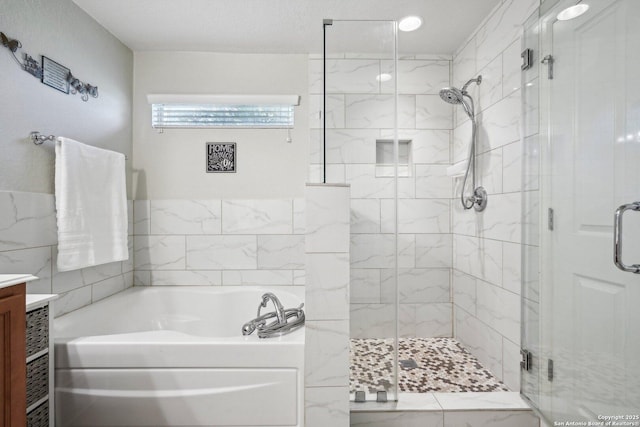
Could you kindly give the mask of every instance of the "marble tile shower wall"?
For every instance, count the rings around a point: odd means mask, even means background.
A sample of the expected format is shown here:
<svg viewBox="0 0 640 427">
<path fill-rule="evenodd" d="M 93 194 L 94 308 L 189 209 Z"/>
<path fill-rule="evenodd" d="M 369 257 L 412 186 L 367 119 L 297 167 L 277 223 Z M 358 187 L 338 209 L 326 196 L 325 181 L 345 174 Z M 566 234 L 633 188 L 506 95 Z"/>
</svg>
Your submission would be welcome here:
<svg viewBox="0 0 640 427">
<path fill-rule="evenodd" d="M 133 253 L 132 226 L 132 201 L 128 204 L 129 224 L 129 261 L 111 263 L 69 272 L 59 272 L 56 267 L 57 245 L 57 236 L 54 198 L 53 194 L 2 191 L 0 195 L 0 273 L 28 273 L 36 276 L 40 279 L 27 284 L 27 293 L 55 293 L 61 295 L 54 305 L 54 313 L 56 317 L 95 302 L 133 285 L 133 264 L 131 257 Z"/>
<path fill-rule="evenodd" d="M 375 77 L 384 72 L 392 73 L 392 61 L 365 55 L 344 55 L 329 59 L 327 65 L 327 145 L 326 149 L 327 183 L 349 183 L 351 187 L 351 337 L 385 337 L 394 335 L 395 319 L 393 287 L 394 241 L 394 197 L 393 177 L 376 165 L 376 139 L 393 139 L 393 81 L 379 83 Z M 416 55 L 403 57 L 398 61 L 399 119 L 399 139 L 411 141 L 408 166 L 399 179 L 399 308 L 400 335 L 407 337 L 452 336 L 452 309 L 450 281 L 452 262 L 451 210 L 452 180 L 444 173 L 450 162 L 451 132 L 453 125 L 453 107 L 440 100 L 438 93 L 441 88 L 450 85 L 451 58 L 446 56 Z M 321 182 L 322 161 L 321 123 L 323 58 L 312 55 L 309 60 L 311 117 L 310 182 Z"/>
<path fill-rule="evenodd" d="M 521 86 L 521 60 L 523 24 L 539 5 L 539 0 L 503 0 L 457 52 L 453 60 L 453 85 L 459 87 L 469 79 L 481 74 L 484 78 L 480 86 L 471 86 L 470 91 L 476 101 L 476 109 L 479 126 L 477 159 L 478 165 L 478 185 L 484 186 L 489 193 L 488 206 L 484 212 L 464 211 L 458 200 L 454 199 L 453 210 L 453 295 L 455 318 L 455 335 L 488 368 L 512 390 L 520 390 L 520 374 L 519 361 L 521 314 L 521 256 L 523 240 L 527 238 L 527 228 L 522 225 L 523 188 L 528 191 L 536 189 L 538 181 L 523 173 L 522 156 L 536 156 L 535 142 L 529 136 L 538 130 L 534 119 L 521 122 L 521 99 L 524 91 L 531 91 L 533 85 Z M 471 122 L 461 108 L 456 110 L 453 137 L 453 162 L 462 161 L 467 155 L 471 133 Z M 455 192 L 459 191 L 461 180 L 457 178 Z M 536 210 L 535 206 L 526 203 L 526 208 Z M 538 117 L 534 113 L 526 117 Z"/>
<path fill-rule="evenodd" d="M 349 424 L 349 264 L 350 189 L 347 185 L 321 184 L 307 184 L 305 191 L 306 211 L 306 273 L 307 279 L 305 289 L 306 320 L 305 375 L 305 414 L 307 427 L 345 426 Z"/>
<path fill-rule="evenodd" d="M 282 286 L 304 285 L 305 280 L 304 223 L 304 199 L 262 199 L 254 200 L 134 200 L 134 235 L 135 285 L 259 285 Z"/>
</svg>

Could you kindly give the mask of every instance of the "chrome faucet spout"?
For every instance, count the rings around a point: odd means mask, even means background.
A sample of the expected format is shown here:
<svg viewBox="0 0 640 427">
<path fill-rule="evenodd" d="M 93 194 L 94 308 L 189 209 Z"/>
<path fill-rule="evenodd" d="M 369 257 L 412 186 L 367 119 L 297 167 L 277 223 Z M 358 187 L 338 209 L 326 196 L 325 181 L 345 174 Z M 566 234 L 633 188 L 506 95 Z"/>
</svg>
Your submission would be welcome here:
<svg viewBox="0 0 640 427">
<path fill-rule="evenodd" d="M 261 308 L 266 308 L 269 300 L 271 300 L 275 307 L 275 311 L 278 323 L 285 323 L 286 319 L 284 313 L 284 308 L 280 301 L 274 294 L 269 292 L 270 293 L 265 293 L 262 297 L 262 301 L 258 308 L 257 316 L 260 317 Z"/>
</svg>

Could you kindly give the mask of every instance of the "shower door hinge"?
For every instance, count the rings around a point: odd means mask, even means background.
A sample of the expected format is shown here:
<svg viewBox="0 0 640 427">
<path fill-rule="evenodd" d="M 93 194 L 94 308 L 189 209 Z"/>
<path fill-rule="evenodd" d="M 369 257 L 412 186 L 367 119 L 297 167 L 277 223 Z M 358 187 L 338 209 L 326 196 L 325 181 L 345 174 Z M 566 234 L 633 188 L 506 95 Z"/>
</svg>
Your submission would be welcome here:
<svg viewBox="0 0 640 427">
<path fill-rule="evenodd" d="M 548 367 L 547 369 L 548 381 L 553 381 L 554 375 L 554 363 L 552 359 L 548 359 Z"/>
<path fill-rule="evenodd" d="M 533 357 L 531 352 L 525 349 L 521 349 L 520 352 L 521 356 L 521 360 L 520 364 L 521 368 L 522 369 L 526 371 L 530 371 L 532 367 L 532 357 Z"/>
<path fill-rule="evenodd" d="M 554 62 L 555 60 L 553 56 L 551 55 L 546 55 L 541 61 L 541 63 L 546 64 L 547 64 L 548 68 L 548 79 L 553 79 Z"/>
<path fill-rule="evenodd" d="M 526 48 L 521 54 L 522 62 L 521 66 L 521 70 L 524 71 L 530 69 L 533 65 L 533 50 L 529 48 Z"/>
<path fill-rule="evenodd" d="M 551 232 L 552 231 L 554 230 L 554 212 L 553 208 L 548 208 L 548 228 Z"/>
</svg>

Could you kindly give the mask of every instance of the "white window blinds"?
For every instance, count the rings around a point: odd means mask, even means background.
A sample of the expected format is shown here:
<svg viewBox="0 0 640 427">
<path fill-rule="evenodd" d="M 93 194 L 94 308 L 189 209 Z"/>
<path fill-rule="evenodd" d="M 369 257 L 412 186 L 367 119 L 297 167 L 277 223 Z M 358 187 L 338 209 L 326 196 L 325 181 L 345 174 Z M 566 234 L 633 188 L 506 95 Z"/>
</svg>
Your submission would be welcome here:
<svg viewBox="0 0 640 427">
<path fill-rule="evenodd" d="M 293 106 L 285 105 L 207 105 L 185 104 L 152 104 L 152 127 L 157 128 L 213 128 L 217 127 L 236 128 L 292 128 L 294 124 L 294 111 Z"/>
<path fill-rule="evenodd" d="M 294 105 L 298 105 L 299 97 L 287 99 L 283 96 L 271 97 L 263 95 L 254 97 L 241 95 L 225 96 L 194 96 L 193 103 L 187 96 L 149 95 L 149 101 L 152 106 L 152 127 L 157 128 L 294 128 Z"/>
</svg>

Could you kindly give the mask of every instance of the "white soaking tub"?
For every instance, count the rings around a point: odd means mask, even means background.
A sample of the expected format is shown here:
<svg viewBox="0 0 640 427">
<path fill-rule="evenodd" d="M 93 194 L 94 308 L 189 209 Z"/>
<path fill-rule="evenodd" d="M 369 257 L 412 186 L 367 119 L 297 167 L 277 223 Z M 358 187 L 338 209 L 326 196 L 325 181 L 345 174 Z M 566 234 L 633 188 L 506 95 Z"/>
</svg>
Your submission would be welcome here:
<svg viewBox="0 0 640 427">
<path fill-rule="evenodd" d="M 298 307 L 302 300 L 302 290 L 293 292 L 263 287 L 239 288 L 181 287 L 135 287 L 58 318 L 54 321 L 56 380 L 56 426 L 303 426 L 304 327 L 281 337 L 259 339 L 256 332 L 249 336 L 242 336 L 241 329 L 243 324 L 256 316 L 256 310 L 264 292 L 273 292 L 286 308 Z M 274 310 L 270 301 L 263 313 Z"/>
</svg>

